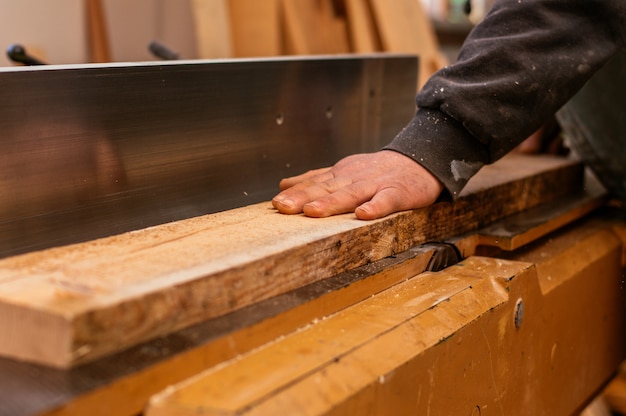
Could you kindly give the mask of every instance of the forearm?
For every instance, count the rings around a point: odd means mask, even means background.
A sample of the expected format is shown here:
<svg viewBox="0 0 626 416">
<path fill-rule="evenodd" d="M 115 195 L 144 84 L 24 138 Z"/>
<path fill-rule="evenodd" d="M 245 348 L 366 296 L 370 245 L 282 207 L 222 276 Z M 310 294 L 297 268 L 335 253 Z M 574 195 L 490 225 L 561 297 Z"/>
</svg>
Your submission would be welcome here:
<svg viewBox="0 0 626 416">
<path fill-rule="evenodd" d="M 452 195 L 456 196 L 470 178 L 485 164 L 493 162 L 511 150 L 558 110 L 624 43 L 624 0 L 499 0 L 483 22 L 472 31 L 462 49 L 457 63 L 441 70 L 432 77 L 417 96 L 418 111 L 415 117 L 387 148 L 405 154 L 424 166 L 440 180 Z"/>
</svg>

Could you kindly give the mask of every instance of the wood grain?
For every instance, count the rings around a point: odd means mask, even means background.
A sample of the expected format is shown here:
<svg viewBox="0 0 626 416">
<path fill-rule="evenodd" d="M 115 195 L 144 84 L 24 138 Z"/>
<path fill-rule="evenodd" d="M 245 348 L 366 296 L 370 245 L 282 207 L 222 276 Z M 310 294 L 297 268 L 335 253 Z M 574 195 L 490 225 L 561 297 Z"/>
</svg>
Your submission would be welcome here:
<svg viewBox="0 0 626 416">
<path fill-rule="evenodd" d="M 149 228 L 104 239 L 17 256 L 0 261 L 0 351 L 2 355 L 63 367 L 91 360 L 210 318 L 215 317 L 403 251 L 422 242 L 444 239 L 482 227 L 496 220 L 575 191 L 581 187 L 582 167 L 575 162 L 561 158 L 510 156 L 480 172 L 454 203 L 442 202 L 428 208 L 400 213 L 375 221 L 359 221 L 351 214 L 322 219 L 280 215 L 266 203 Z"/>
</svg>

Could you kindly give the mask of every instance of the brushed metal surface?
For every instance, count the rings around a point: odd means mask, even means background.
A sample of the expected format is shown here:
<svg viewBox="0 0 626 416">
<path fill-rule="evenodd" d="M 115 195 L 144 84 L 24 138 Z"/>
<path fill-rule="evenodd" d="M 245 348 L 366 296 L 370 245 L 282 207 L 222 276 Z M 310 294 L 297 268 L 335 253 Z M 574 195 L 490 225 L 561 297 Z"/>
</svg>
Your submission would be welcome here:
<svg viewBox="0 0 626 416">
<path fill-rule="evenodd" d="M 187 61 L 126 64 L 0 68 L 0 141 L 0 257 L 87 240 L 268 200 L 277 192 L 280 178 L 331 164 L 347 154 L 375 150 L 390 141 L 413 115 L 417 58 L 409 56 L 374 55 L 205 61 Z"/>
</svg>

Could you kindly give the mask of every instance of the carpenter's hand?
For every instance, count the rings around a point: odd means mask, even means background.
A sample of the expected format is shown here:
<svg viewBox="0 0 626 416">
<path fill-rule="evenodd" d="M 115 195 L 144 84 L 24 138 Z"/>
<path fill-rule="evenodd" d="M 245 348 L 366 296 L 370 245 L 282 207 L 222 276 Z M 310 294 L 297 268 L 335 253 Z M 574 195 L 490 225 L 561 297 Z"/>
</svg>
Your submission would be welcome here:
<svg viewBox="0 0 626 416">
<path fill-rule="evenodd" d="M 422 207 L 432 204 L 437 199 L 443 188 L 440 182 L 424 168 L 413 160 L 397 152 L 384 150 L 375 153 L 351 155 L 341 160 L 332 167 L 310 171 L 301 175 L 284 179 L 280 183 L 281 192 L 272 200 L 275 209 L 286 214 L 303 214 L 313 217 L 323 217 L 355 211 L 357 218 L 366 220 L 379 218 L 395 212 Z"/>
</svg>

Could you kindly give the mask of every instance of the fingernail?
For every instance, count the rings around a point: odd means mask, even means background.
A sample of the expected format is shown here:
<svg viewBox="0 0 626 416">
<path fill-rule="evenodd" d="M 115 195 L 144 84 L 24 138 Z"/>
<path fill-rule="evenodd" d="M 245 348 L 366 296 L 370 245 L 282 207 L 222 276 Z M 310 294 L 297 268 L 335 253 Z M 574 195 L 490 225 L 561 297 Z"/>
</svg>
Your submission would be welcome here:
<svg viewBox="0 0 626 416">
<path fill-rule="evenodd" d="M 306 203 L 306 205 L 310 207 L 319 208 L 319 203 L 317 201 L 314 201 Z"/>
<path fill-rule="evenodd" d="M 303 210 L 307 215 L 315 215 L 315 216 L 319 215 L 322 209 L 321 208 L 319 204 L 315 202 L 311 202 L 304 205 Z"/>
<path fill-rule="evenodd" d="M 368 213 L 368 208 L 365 206 L 362 205 L 355 208 L 355 213 L 360 212 L 366 214 Z"/>
<path fill-rule="evenodd" d="M 355 215 L 360 219 L 365 219 L 367 220 L 376 218 L 377 216 L 372 213 L 372 210 L 368 203 L 360 206 L 355 209 Z"/>
<path fill-rule="evenodd" d="M 293 208 L 294 204 L 293 200 L 292 200 L 288 198 L 275 198 L 274 201 L 284 207 L 289 209 Z"/>
</svg>

